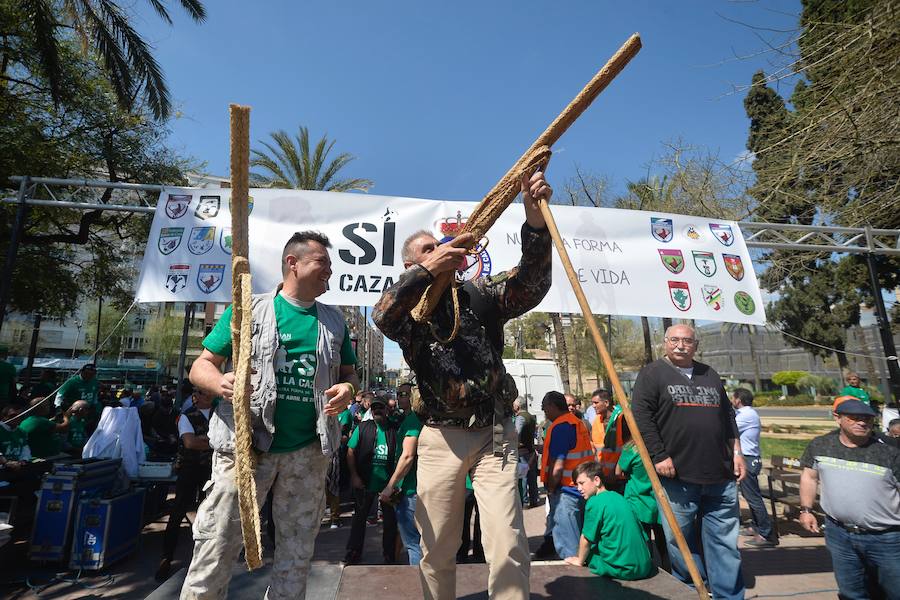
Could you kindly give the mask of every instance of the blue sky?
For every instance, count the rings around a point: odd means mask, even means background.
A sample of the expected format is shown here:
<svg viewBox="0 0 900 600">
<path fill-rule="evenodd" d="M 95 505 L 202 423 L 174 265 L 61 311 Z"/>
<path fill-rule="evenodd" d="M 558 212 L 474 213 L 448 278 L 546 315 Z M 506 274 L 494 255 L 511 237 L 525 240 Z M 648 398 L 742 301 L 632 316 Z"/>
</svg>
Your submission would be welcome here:
<svg viewBox="0 0 900 600">
<path fill-rule="evenodd" d="M 207 0 L 208 22 L 197 26 L 173 6 L 174 28 L 160 21 L 145 2 L 136 4 L 138 28 L 152 44 L 166 75 L 179 116 L 172 123 L 172 147 L 207 164 L 209 174 L 228 175 L 228 103 L 235 102 L 251 105 L 251 137 L 254 147 L 272 131 L 308 126 L 314 139 L 327 132 L 338 152 L 349 152 L 357 157 L 343 174 L 375 180 L 371 193 L 437 199 L 479 200 L 632 32 L 640 32 L 644 47 L 637 57 L 556 145 L 547 178 L 559 189 L 574 173 L 575 166 L 609 178 L 613 193 L 646 174 L 648 164 L 663 151 L 662 143 L 676 139 L 717 152 L 726 161 L 744 153 L 748 124 L 742 105 L 744 92 L 733 93 L 734 87 L 748 84 L 753 73 L 775 59 L 763 40 L 796 28 L 799 2 L 700 0 L 680 2 L 452 2 L 327 2 Z M 387 364 L 398 364 L 397 347 L 387 347 Z"/>
</svg>

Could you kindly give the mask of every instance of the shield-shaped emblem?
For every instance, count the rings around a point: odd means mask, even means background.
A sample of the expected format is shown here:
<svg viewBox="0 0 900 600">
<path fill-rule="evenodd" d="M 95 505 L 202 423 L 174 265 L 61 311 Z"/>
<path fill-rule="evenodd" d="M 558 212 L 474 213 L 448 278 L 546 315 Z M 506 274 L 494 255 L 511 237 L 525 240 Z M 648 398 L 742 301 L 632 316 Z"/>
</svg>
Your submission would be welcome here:
<svg viewBox="0 0 900 600">
<path fill-rule="evenodd" d="M 162 254 L 167 255 L 171 253 L 179 247 L 182 239 L 184 228 L 182 227 L 172 227 L 170 228 L 161 228 L 158 241 L 158 249 Z"/>
<path fill-rule="evenodd" d="M 184 195 L 170 194 L 166 202 L 165 211 L 168 217 L 172 219 L 177 219 L 183 216 L 187 213 L 189 205 L 192 199 L 192 195 Z"/>
<path fill-rule="evenodd" d="M 667 243 L 673 239 L 673 223 L 672 219 L 660 218 L 655 218 L 651 217 L 651 232 L 654 238 L 659 241 Z"/>
<path fill-rule="evenodd" d="M 200 264 L 197 277 L 197 283 L 199 288 L 203 293 L 210 294 L 219 288 L 224 278 L 225 264 Z"/>
<path fill-rule="evenodd" d="M 673 281 L 668 281 L 670 297 L 674 306 L 680 311 L 686 311 L 690 309 L 692 304 L 690 292 L 688 284 L 685 282 Z"/>
<path fill-rule="evenodd" d="M 248 195 L 248 214 L 249 216 L 252 212 L 254 205 L 254 199 L 252 195 Z M 229 198 L 228 203 L 229 212 L 231 209 L 231 198 Z"/>
<path fill-rule="evenodd" d="M 743 279 L 745 272 L 740 255 L 723 254 L 723 258 L 726 268 L 729 273 L 735 280 L 740 281 Z"/>
<path fill-rule="evenodd" d="M 722 292 L 718 286 L 708 285 L 704 285 L 702 288 L 704 302 L 715 311 L 719 311 L 724 307 Z"/>
<path fill-rule="evenodd" d="M 175 264 L 169 266 L 168 272 L 165 282 L 165 287 L 173 294 L 178 292 L 186 287 L 191 267 L 187 264 Z"/>
<path fill-rule="evenodd" d="M 684 267 L 684 259 L 681 251 L 676 249 L 657 249 L 663 264 L 669 271 L 676 274 L 682 272 Z"/>
<path fill-rule="evenodd" d="M 194 213 L 195 217 L 204 220 L 212 218 L 218 215 L 220 208 L 220 196 L 200 196 L 200 199 Z"/>
<path fill-rule="evenodd" d="M 698 251 L 692 251 L 693 258 L 695 266 L 701 273 L 707 277 L 711 277 L 716 273 L 717 269 L 714 254 L 710 252 Z"/>
<path fill-rule="evenodd" d="M 743 291 L 740 291 L 735 294 L 734 299 L 735 305 L 739 311 L 746 315 L 752 315 L 755 311 L 755 303 L 752 297 L 747 293 Z"/>
<path fill-rule="evenodd" d="M 709 226 L 713 236 L 721 243 L 725 246 L 731 246 L 734 242 L 734 235 L 731 226 L 724 224 L 710 223 Z"/>
<path fill-rule="evenodd" d="M 201 255 L 207 253 L 213 246 L 215 242 L 215 227 L 194 227 L 191 231 L 188 244 L 188 248 L 191 253 L 197 255 Z"/>
<path fill-rule="evenodd" d="M 683 232 L 684 236 L 689 240 L 694 242 L 701 241 L 702 238 L 700 230 L 695 224 L 689 224 L 683 228 Z"/>
<path fill-rule="evenodd" d="M 223 227 L 221 231 L 219 240 L 221 249 L 228 254 L 232 254 L 232 231 L 230 227 Z"/>
</svg>

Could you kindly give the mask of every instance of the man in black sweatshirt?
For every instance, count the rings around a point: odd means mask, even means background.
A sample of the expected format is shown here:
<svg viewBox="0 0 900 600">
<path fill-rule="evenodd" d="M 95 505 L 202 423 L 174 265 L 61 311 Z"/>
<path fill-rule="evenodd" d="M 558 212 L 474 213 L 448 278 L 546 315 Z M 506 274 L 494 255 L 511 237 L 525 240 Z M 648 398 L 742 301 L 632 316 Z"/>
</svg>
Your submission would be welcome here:
<svg viewBox="0 0 900 600">
<path fill-rule="evenodd" d="M 673 325 L 665 333 L 665 357 L 645 366 L 638 375 L 632 397 L 632 410 L 678 522 L 702 576 L 717 599 L 743 599 L 744 593 L 740 554 L 738 550 L 739 509 L 736 485 L 746 474 L 733 409 L 718 374 L 709 366 L 692 360 L 699 344 L 694 330 L 686 325 Z M 689 573 L 667 522 L 663 519 L 674 574 L 685 582 L 690 583 Z M 700 555 L 701 530 L 704 547 L 705 566 Z"/>
</svg>

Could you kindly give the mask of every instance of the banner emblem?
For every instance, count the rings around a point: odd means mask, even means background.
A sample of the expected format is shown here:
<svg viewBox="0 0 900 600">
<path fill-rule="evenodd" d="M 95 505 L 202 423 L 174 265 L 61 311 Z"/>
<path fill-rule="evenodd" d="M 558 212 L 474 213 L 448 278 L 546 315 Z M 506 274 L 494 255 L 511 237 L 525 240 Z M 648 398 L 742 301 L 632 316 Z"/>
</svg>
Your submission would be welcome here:
<svg viewBox="0 0 900 600">
<path fill-rule="evenodd" d="M 683 312 L 688 311 L 691 307 L 691 297 L 689 288 L 687 282 L 672 281 L 668 281 L 668 283 L 670 298 L 673 304 L 678 310 Z"/>
<path fill-rule="evenodd" d="M 203 293 L 210 294 L 219 288 L 224 278 L 225 264 L 200 264 L 197 277 L 197 283 L 199 288 Z"/>
<path fill-rule="evenodd" d="M 709 226 L 713 236 L 721 243 L 725 246 L 731 246 L 734 242 L 734 237 L 731 226 L 722 224 L 710 223 Z"/>
<path fill-rule="evenodd" d="M 722 296 L 722 292 L 719 287 L 710 285 L 704 285 L 702 288 L 703 297 L 706 304 L 715 311 L 719 311 L 723 308 L 724 304 Z"/>
<path fill-rule="evenodd" d="M 200 199 L 194 213 L 195 217 L 204 220 L 210 219 L 216 217 L 219 213 L 221 201 L 219 196 L 200 196 Z"/>
<path fill-rule="evenodd" d="M 681 251 L 676 249 L 658 249 L 659 255 L 664 266 L 671 272 L 675 274 L 682 272 L 684 267 L 684 259 Z"/>
<path fill-rule="evenodd" d="M 723 258 L 726 268 L 729 273 L 735 280 L 740 281 L 743 279 L 745 272 L 740 255 L 723 254 Z"/>
<path fill-rule="evenodd" d="M 170 293 L 176 293 L 185 288 L 188 281 L 189 273 L 191 268 L 189 264 L 175 264 L 169 266 L 168 272 L 165 282 L 165 286 Z"/>
<path fill-rule="evenodd" d="M 248 195 L 248 217 L 252 212 L 254 204 L 254 199 L 252 195 Z M 231 209 L 231 198 L 229 198 L 228 202 L 228 206 L 229 212 Z"/>
<path fill-rule="evenodd" d="M 165 211 L 167 216 L 172 219 L 177 219 L 183 216 L 187 213 L 189 205 L 192 199 L 192 195 L 182 195 L 170 194 L 166 202 Z"/>
<path fill-rule="evenodd" d="M 215 242 L 215 227 L 212 226 L 208 227 L 196 227 L 192 228 L 188 244 L 188 248 L 191 253 L 197 255 L 201 255 L 207 253 L 213 246 Z"/>
<path fill-rule="evenodd" d="M 228 254 L 232 254 L 232 231 L 230 227 L 223 227 L 221 231 L 219 240 L 220 246 L 223 251 Z"/>
<path fill-rule="evenodd" d="M 694 263 L 697 269 L 706 277 L 711 277 L 716 274 L 717 269 L 714 254 L 710 252 L 698 251 L 692 251 Z"/>
<path fill-rule="evenodd" d="M 673 236 L 673 223 L 672 219 L 660 218 L 655 218 L 651 217 L 650 222 L 652 236 L 659 241 L 666 243 L 672 240 Z"/>
<path fill-rule="evenodd" d="M 184 231 L 184 227 L 171 227 L 169 228 L 161 228 L 158 240 L 158 250 L 164 255 L 170 254 L 179 247 L 182 240 L 182 236 Z"/>
<path fill-rule="evenodd" d="M 700 241 L 702 238 L 700 231 L 695 225 L 689 224 L 683 229 L 683 233 L 689 240 L 694 241 Z"/>
<path fill-rule="evenodd" d="M 742 314 L 749 315 L 755 313 L 755 303 L 752 297 L 747 293 L 743 291 L 740 291 L 735 294 L 734 299 L 735 305 Z"/>
<path fill-rule="evenodd" d="M 465 256 L 457 270 L 455 278 L 459 281 L 467 281 L 490 275 L 492 266 L 491 257 L 479 241 L 474 247 L 471 253 Z M 468 219 L 462 217 L 461 212 L 457 211 L 456 217 L 447 217 L 434 222 L 435 229 L 439 231 L 441 236 L 440 243 L 445 243 L 457 237 L 462 231 Z"/>
</svg>

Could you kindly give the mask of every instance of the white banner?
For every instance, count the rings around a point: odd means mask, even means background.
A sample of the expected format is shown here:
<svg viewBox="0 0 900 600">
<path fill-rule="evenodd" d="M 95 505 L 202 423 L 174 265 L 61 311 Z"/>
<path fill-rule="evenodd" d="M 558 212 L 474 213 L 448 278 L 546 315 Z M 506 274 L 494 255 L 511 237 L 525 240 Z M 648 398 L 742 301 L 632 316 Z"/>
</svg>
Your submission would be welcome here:
<svg viewBox="0 0 900 600">
<path fill-rule="evenodd" d="M 764 308 L 752 264 L 740 230 L 735 222 L 653 212 L 561 206 L 552 206 L 556 221 L 594 314 L 638 315 L 761 324 L 765 322 Z M 280 259 L 284 244 L 296 230 L 319 230 L 330 238 L 333 275 L 323 301 L 332 304 L 372 306 L 403 270 L 401 248 L 404 240 L 415 231 L 427 229 L 441 239 L 452 235 L 477 203 L 426 200 L 358 194 L 253 188 L 249 222 L 251 263 L 254 292 L 271 291 L 281 279 Z M 137 292 L 138 302 L 229 302 L 231 297 L 229 189 L 181 189 L 169 189 L 160 196 L 145 252 Z M 495 274 L 516 265 L 520 257 L 520 229 L 525 216 L 521 205 L 512 205 L 489 231 L 486 248 L 471 260 L 465 278 Z M 581 313 L 560 261 L 553 251 L 553 287 L 536 311 Z"/>
</svg>

